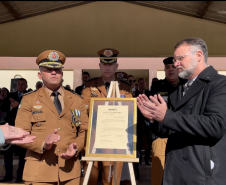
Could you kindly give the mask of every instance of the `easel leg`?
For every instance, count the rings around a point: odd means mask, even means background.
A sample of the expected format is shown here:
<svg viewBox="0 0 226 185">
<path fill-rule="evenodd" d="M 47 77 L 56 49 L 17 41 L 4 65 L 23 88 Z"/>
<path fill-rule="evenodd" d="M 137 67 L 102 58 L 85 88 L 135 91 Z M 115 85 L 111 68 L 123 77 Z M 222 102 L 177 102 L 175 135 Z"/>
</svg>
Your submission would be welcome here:
<svg viewBox="0 0 226 185">
<path fill-rule="evenodd" d="M 114 169 L 113 175 L 114 181 L 114 185 L 117 185 L 117 162 L 115 162 L 113 163 Z"/>
<path fill-rule="evenodd" d="M 136 183 L 134 173 L 133 166 L 131 162 L 128 163 L 129 167 L 129 171 L 131 179 L 131 181 L 132 185 L 136 185 Z"/>
<path fill-rule="evenodd" d="M 88 183 L 88 182 L 92 168 L 93 164 L 93 161 L 90 161 L 88 165 L 88 166 L 85 176 L 84 180 L 83 185 L 87 185 Z"/>
</svg>

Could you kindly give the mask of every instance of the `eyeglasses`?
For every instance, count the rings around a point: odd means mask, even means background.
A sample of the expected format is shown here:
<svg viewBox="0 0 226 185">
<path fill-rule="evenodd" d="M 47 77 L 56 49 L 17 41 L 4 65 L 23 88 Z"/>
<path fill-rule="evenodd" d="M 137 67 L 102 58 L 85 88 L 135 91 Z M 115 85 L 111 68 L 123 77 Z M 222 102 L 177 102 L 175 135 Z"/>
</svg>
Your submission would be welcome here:
<svg viewBox="0 0 226 185">
<path fill-rule="evenodd" d="M 173 59 L 173 63 L 178 62 L 176 61 L 181 61 L 187 56 L 192 53 L 190 53 L 183 55 L 179 56 L 175 56 L 177 57 Z"/>
<path fill-rule="evenodd" d="M 136 80 L 129 80 L 129 84 L 130 83 L 134 82 L 135 84 Z"/>
</svg>

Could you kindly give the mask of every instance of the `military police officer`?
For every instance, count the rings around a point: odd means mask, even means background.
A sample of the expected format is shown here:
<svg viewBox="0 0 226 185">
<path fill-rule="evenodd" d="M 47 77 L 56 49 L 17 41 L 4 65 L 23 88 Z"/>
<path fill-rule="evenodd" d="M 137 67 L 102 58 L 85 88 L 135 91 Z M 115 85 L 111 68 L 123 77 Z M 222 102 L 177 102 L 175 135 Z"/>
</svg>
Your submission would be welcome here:
<svg viewBox="0 0 226 185">
<path fill-rule="evenodd" d="M 98 55 L 100 56 L 100 61 L 99 65 L 101 72 L 101 77 L 98 77 L 90 80 L 85 83 L 86 88 L 82 90 L 82 94 L 81 96 L 83 97 L 87 107 L 89 109 L 90 102 L 90 98 L 107 98 L 107 95 L 111 81 L 118 81 L 119 85 L 120 97 L 123 98 L 131 98 L 132 96 L 130 92 L 130 85 L 125 81 L 119 79 L 119 78 L 115 77 L 115 73 L 119 65 L 117 62 L 117 55 L 120 53 L 115 49 L 109 48 L 105 48 L 98 51 Z M 113 183 L 112 179 L 112 177 L 110 181 L 108 180 L 109 174 L 109 172 L 110 162 L 104 161 L 101 162 L 95 161 L 90 176 L 89 181 L 89 185 L 95 185 L 97 184 L 100 165 L 102 164 L 102 181 L 104 185 L 109 185 Z M 122 162 L 118 162 L 117 166 L 118 170 L 117 169 L 118 174 L 117 177 L 118 181 L 117 184 L 119 184 L 120 183 L 122 167 L 123 163 Z"/>
</svg>

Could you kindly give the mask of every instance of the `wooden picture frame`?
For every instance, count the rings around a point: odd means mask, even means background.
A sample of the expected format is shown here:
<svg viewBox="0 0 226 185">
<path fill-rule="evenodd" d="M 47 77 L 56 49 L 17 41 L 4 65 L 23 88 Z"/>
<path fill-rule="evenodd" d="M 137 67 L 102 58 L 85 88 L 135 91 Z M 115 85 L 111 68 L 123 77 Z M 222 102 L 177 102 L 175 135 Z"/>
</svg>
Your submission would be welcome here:
<svg viewBox="0 0 226 185">
<path fill-rule="evenodd" d="M 89 120 L 87 136 L 86 147 L 86 152 L 85 157 L 93 157 L 116 158 L 116 159 L 122 158 L 120 161 L 124 158 L 136 158 L 137 131 L 137 111 L 136 98 L 91 98 L 90 102 L 89 115 Z M 105 119 L 106 123 L 99 119 L 105 116 L 100 112 L 106 109 L 104 112 L 107 116 L 111 115 L 109 119 Z M 99 128 L 97 123 L 97 121 L 102 127 L 103 124 L 108 126 Z M 119 112 L 122 110 L 126 112 L 128 111 L 128 115 L 122 114 L 125 112 Z M 118 144 L 119 145 L 124 148 L 126 143 L 127 149 L 123 148 L 118 148 Z M 104 135 L 105 131 L 109 131 L 107 136 Z M 114 142 L 119 141 L 122 137 L 124 142 Z M 102 146 L 104 145 L 103 149 L 99 147 L 97 148 L 94 146 Z M 116 108 L 117 112 L 113 109 L 109 109 L 113 107 Z M 103 141 L 103 137 L 109 138 L 105 140 Z M 111 146 L 116 146 L 116 148 L 111 148 Z M 116 136 L 113 140 L 114 133 Z M 107 146 L 109 141 L 109 149 Z M 110 113 L 109 110 L 113 110 Z M 99 133 L 97 137 L 96 133 Z M 125 141 L 125 137 L 128 139 Z M 100 140 L 105 142 L 99 142 Z M 98 139 L 98 144 L 96 143 Z M 101 116 L 97 116 L 101 114 Z M 123 120 L 123 122 L 119 121 Z"/>
</svg>

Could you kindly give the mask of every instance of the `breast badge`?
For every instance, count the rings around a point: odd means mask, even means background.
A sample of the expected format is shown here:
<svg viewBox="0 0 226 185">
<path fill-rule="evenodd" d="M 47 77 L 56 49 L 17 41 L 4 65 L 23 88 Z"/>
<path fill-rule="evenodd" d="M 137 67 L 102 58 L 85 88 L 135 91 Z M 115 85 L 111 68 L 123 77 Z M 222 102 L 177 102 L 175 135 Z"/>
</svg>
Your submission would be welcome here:
<svg viewBox="0 0 226 185">
<path fill-rule="evenodd" d="M 97 88 L 93 87 L 95 88 L 91 88 L 91 97 L 98 97 L 97 92 Z"/>
<path fill-rule="evenodd" d="M 35 103 L 37 104 L 34 106 L 32 106 L 36 109 L 38 109 L 42 108 L 42 105 L 40 105 L 40 101 L 38 99 Z"/>
<path fill-rule="evenodd" d="M 74 109 L 69 110 L 71 111 L 72 121 L 72 123 L 71 123 L 73 127 L 76 126 L 77 127 L 81 125 L 81 115 L 80 110 Z"/>
</svg>

